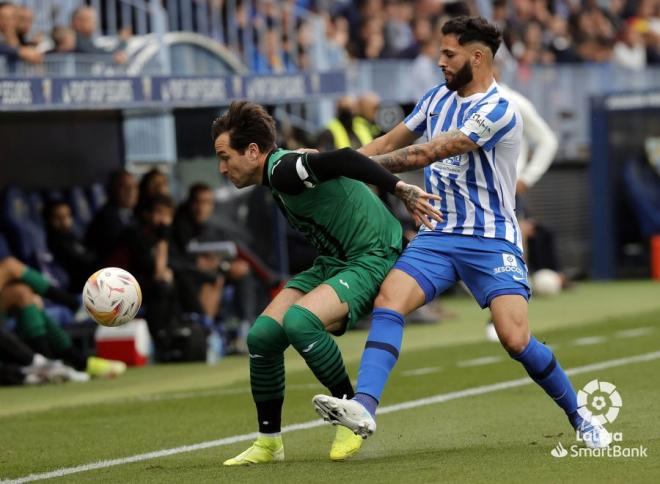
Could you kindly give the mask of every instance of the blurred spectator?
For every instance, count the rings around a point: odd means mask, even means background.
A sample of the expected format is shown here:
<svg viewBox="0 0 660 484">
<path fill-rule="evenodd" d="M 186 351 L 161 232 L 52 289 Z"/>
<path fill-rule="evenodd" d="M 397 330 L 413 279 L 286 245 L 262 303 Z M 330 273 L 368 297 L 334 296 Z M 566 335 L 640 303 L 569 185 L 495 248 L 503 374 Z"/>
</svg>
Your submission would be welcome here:
<svg viewBox="0 0 660 484">
<path fill-rule="evenodd" d="M 103 265 L 114 250 L 120 237 L 125 229 L 135 224 L 134 210 L 138 200 L 138 190 L 136 178 L 128 171 L 121 169 L 110 174 L 107 186 L 108 200 L 95 216 L 87 229 L 85 241 L 87 246 L 96 253 L 99 258 L 99 264 Z"/>
<path fill-rule="evenodd" d="M 336 117 L 331 120 L 324 131 L 320 133 L 319 137 L 318 146 L 322 151 L 326 151 L 348 147 L 356 149 L 370 142 L 373 138 L 370 129 L 366 127 L 363 123 L 356 122 L 356 102 L 354 98 L 350 96 L 343 96 L 337 100 L 336 107 Z"/>
<path fill-rule="evenodd" d="M 18 31 L 18 16 L 16 6 L 8 2 L 0 2 L 0 56 L 5 56 L 10 64 L 11 67 L 18 59 L 33 64 L 37 64 L 43 62 L 43 56 L 34 46 L 22 46 Z"/>
<path fill-rule="evenodd" d="M 168 176 L 157 168 L 152 168 L 141 177 L 139 184 L 138 193 L 138 202 L 134 212 L 139 220 L 141 218 L 145 208 L 150 205 L 152 199 L 161 195 L 170 195 L 169 181 Z"/>
<path fill-rule="evenodd" d="M 363 126 L 364 130 L 368 130 L 372 139 L 383 134 L 381 129 L 376 120 L 381 101 L 379 96 L 373 92 L 367 92 L 358 97 L 357 103 L 357 115 L 354 120 L 354 124 Z"/>
<path fill-rule="evenodd" d="M 411 23 L 414 13 L 414 6 L 411 2 L 403 0 L 391 0 L 387 3 L 386 10 L 387 20 L 384 25 L 384 40 L 385 42 L 384 55 L 388 57 L 399 57 L 401 52 L 409 48 L 415 41 L 411 27 Z"/>
<path fill-rule="evenodd" d="M 76 34 L 74 30 L 66 26 L 55 26 L 52 30 L 51 36 L 53 41 L 53 48 L 47 53 L 70 53 L 75 51 L 76 45 Z"/>
<path fill-rule="evenodd" d="M 108 51 L 97 46 L 94 41 L 94 36 L 98 27 L 98 19 L 96 11 L 91 6 L 80 6 L 72 13 L 72 27 L 76 34 L 76 41 L 75 52 L 90 54 L 111 54 L 115 63 L 120 64 L 124 64 L 127 60 L 127 55 L 125 51 L 126 42 L 131 35 L 130 29 L 124 29 L 120 31 L 119 36 L 120 41 L 118 46 L 114 49 Z"/>
<path fill-rule="evenodd" d="M 192 264 L 180 273 L 188 289 L 188 310 L 194 311 L 200 307 L 205 315 L 213 321 L 218 317 L 221 301 L 221 292 L 225 282 L 240 286 L 250 273 L 250 266 L 246 260 L 238 257 L 238 245 L 235 240 L 213 220 L 215 203 L 212 189 L 207 184 L 197 183 L 190 187 L 188 198 L 177 211 L 173 226 L 174 241 L 179 252 L 184 255 Z M 229 242 L 234 248 L 235 253 L 222 255 L 217 252 L 191 252 L 191 244 L 205 242 Z M 241 312 L 250 311 L 250 308 L 240 308 Z M 197 299 L 197 303 L 189 300 L 191 296 Z"/>
<path fill-rule="evenodd" d="M 0 323 L 0 386 L 15 385 L 30 385 L 48 383 L 60 383 L 75 378 L 75 370 L 57 361 L 48 359 L 33 351 L 12 333 L 2 328 Z"/>
<path fill-rule="evenodd" d="M 175 278 L 176 254 L 172 251 L 171 229 L 174 213 L 174 202 L 169 195 L 158 194 L 148 199 L 139 224 L 130 227 L 124 231 L 115 253 L 115 257 L 123 262 L 122 266 L 127 267 L 140 282 L 148 326 L 155 345 L 155 356 L 158 361 L 180 361 L 199 360 L 205 357 L 206 338 L 202 327 L 184 319 L 182 309 L 179 301 L 181 284 L 178 274 Z"/>
<path fill-rule="evenodd" d="M 613 61 L 617 64 L 628 69 L 635 70 L 642 70 L 646 67 L 647 61 L 647 50 L 641 34 L 632 25 L 632 23 L 624 23 L 619 32 L 619 39 L 614 46 L 613 57 Z"/>
<path fill-rule="evenodd" d="M 66 294 L 49 285 L 43 275 L 10 256 L 0 261 L 0 323 L 4 322 L 4 313 L 16 317 L 16 330 L 18 335 L 33 351 L 51 359 L 60 359 L 71 365 L 79 372 L 86 372 L 87 375 L 72 375 L 81 380 L 86 380 L 91 376 L 106 377 L 122 375 L 126 368 L 125 363 L 85 355 L 81 350 L 74 346 L 70 336 L 44 310 L 44 303 L 39 293 L 52 299 L 58 299 Z M 76 300 L 75 307 L 79 306 Z"/>
<path fill-rule="evenodd" d="M 16 15 L 17 19 L 16 26 L 16 31 L 20 44 L 24 46 L 38 46 L 43 39 L 43 35 L 41 33 L 31 36 L 30 33 L 32 28 L 34 16 L 32 9 L 26 6 L 20 6 L 16 6 Z"/>
<path fill-rule="evenodd" d="M 44 216 L 46 228 L 48 247 L 56 261 L 67 273 L 69 277 L 71 290 L 78 292 L 82 290 L 86 280 L 98 267 L 96 255 L 84 245 L 82 239 L 75 231 L 71 208 L 66 201 L 55 201 L 47 204 L 44 209 Z"/>
<path fill-rule="evenodd" d="M 420 53 L 415 59 L 410 69 L 410 78 L 415 80 L 415 82 L 408 83 L 409 96 L 413 99 L 420 99 L 430 89 L 438 84 L 440 78 L 438 65 L 439 55 L 438 43 L 434 39 L 430 38 L 420 45 Z"/>
</svg>

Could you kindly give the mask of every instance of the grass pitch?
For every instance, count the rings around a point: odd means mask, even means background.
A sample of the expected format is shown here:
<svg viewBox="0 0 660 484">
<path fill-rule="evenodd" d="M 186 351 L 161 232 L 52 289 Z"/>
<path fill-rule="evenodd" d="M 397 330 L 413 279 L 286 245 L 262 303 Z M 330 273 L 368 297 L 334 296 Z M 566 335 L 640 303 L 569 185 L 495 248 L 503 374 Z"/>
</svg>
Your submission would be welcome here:
<svg viewBox="0 0 660 484">
<path fill-rule="evenodd" d="M 247 468 L 222 468 L 221 461 L 247 448 L 249 440 L 182 453 L 181 447 L 255 432 L 256 419 L 249 391 L 246 357 L 225 358 L 215 367 L 193 364 L 132 369 L 121 379 L 35 388 L 0 389 L 0 479 L 8 480 L 166 449 L 176 449 L 172 455 L 79 472 L 54 479 L 63 482 L 303 482 L 433 482 L 440 481 L 495 482 L 503 481 L 660 482 L 660 389 L 657 384 L 660 369 L 660 354 L 646 361 L 581 372 L 571 377 L 577 389 L 595 378 L 615 383 L 624 403 L 618 418 L 608 428 L 623 435 L 622 447 L 647 447 L 648 458 L 552 457 L 550 451 L 560 442 L 569 452 L 576 439 L 564 415 L 534 383 L 488 392 L 488 385 L 525 378 L 523 367 L 509 359 L 500 346 L 483 340 L 486 315 L 470 298 L 448 298 L 443 304 L 458 317 L 440 324 L 407 327 L 401 357 L 385 391 L 382 408 L 457 391 L 454 399 L 410 409 L 400 409 L 378 416 L 378 432 L 365 443 L 360 454 L 345 463 L 331 463 L 327 456 L 335 429 L 326 425 L 313 426 L 316 419 L 310 403 L 312 395 L 323 391 L 294 350 L 287 351 L 287 392 L 283 424 L 309 423 L 306 428 L 285 433 L 285 463 Z M 660 352 L 660 285 L 649 282 L 624 282 L 608 284 L 583 284 L 557 298 L 533 300 L 529 311 L 536 338 L 552 346 L 564 369 Z M 356 331 L 338 339 L 352 376 L 356 375 L 366 331 Z M 467 395 L 464 391 L 475 389 L 482 394 Z"/>
</svg>

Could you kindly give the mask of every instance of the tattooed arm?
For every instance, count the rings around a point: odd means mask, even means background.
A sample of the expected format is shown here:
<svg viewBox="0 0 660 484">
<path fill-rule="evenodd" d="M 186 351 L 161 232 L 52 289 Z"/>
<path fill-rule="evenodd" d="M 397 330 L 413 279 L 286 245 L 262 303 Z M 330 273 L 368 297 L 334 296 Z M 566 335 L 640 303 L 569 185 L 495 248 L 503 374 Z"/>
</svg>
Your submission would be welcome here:
<svg viewBox="0 0 660 484">
<path fill-rule="evenodd" d="M 423 224 L 432 229 L 434 228 L 433 221 L 438 222 L 442 221 L 442 214 L 437 208 L 430 204 L 430 200 L 440 201 L 440 196 L 427 193 L 420 188 L 400 180 L 395 187 L 394 195 L 402 201 L 415 222 L 416 226 Z"/>
<path fill-rule="evenodd" d="M 398 173 L 412 170 L 424 167 L 436 161 L 449 157 L 469 152 L 478 148 L 477 144 L 459 130 L 453 130 L 446 133 L 442 133 L 425 143 L 409 146 L 383 155 L 373 156 L 372 158 L 392 173 Z"/>
</svg>

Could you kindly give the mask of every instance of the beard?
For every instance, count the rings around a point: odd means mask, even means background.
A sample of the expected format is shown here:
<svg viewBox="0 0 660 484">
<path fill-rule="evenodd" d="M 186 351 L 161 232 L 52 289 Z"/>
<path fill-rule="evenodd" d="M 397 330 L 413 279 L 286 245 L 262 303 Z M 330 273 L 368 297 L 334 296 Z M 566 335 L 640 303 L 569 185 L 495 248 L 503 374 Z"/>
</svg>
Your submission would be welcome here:
<svg viewBox="0 0 660 484">
<path fill-rule="evenodd" d="M 460 89 L 473 80 L 473 74 L 472 69 L 470 64 L 467 60 L 464 65 L 454 74 L 452 80 L 446 82 L 447 88 L 452 91 L 456 91 Z"/>
</svg>

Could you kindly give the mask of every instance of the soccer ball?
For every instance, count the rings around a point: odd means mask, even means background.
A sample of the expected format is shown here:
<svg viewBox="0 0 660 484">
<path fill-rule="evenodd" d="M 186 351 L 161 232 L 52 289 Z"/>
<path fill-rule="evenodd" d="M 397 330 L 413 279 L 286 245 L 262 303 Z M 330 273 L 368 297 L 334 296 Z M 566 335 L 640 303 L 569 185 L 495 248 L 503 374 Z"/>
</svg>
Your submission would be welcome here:
<svg viewBox="0 0 660 484">
<path fill-rule="evenodd" d="M 114 267 L 108 267 L 100 270 L 91 275 L 86 282 L 82 293 L 83 304 L 90 317 L 100 325 L 111 327 L 123 325 L 134 318 L 141 305 L 142 299 L 141 289 L 136 279 L 126 270 Z"/>
<path fill-rule="evenodd" d="M 535 272 L 532 277 L 532 287 L 536 295 L 543 296 L 552 296 L 561 293 L 561 277 L 556 272 L 549 269 L 542 269 Z"/>
</svg>

